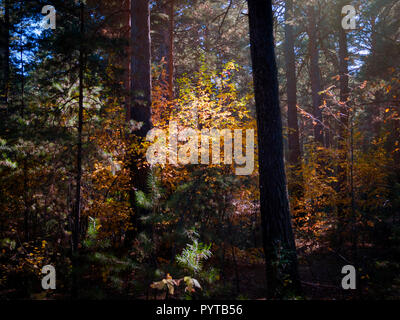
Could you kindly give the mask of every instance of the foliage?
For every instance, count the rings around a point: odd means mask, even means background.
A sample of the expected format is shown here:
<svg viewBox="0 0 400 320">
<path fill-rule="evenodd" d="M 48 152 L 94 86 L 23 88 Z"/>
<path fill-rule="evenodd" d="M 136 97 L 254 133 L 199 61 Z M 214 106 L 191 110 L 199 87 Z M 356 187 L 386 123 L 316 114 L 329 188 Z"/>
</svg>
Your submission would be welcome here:
<svg viewBox="0 0 400 320">
<path fill-rule="evenodd" d="M 80 31 L 80 7 L 76 1 L 52 0 L 57 10 L 57 29 L 41 30 L 38 26 L 44 1 L 8 1 L 10 12 L 8 84 L 0 70 L 0 299 L 46 299 L 71 298 L 76 281 L 81 284 L 76 293 L 79 298 L 98 299 L 115 297 L 144 299 L 172 297 L 187 298 L 265 298 L 265 263 L 259 209 L 260 198 L 258 167 L 259 156 L 256 136 L 254 172 L 247 176 L 235 176 L 235 164 L 158 164 L 151 167 L 143 190 L 132 189 L 136 178 L 131 158 L 144 155 L 149 145 L 145 138 L 134 136 L 134 129 L 141 125 L 126 116 L 130 104 L 129 69 L 129 24 L 119 1 L 85 1 L 84 32 Z M 288 184 L 301 186 L 301 192 L 289 195 L 299 261 L 300 276 L 304 284 L 304 298 L 330 299 L 371 298 L 393 299 L 399 297 L 400 239 L 400 143 L 399 1 L 356 1 L 359 29 L 347 32 L 350 94 L 345 102 L 341 98 L 341 81 L 339 73 L 337 1 L 315 0 L 318 58 L 321 80 L 321 105 L 324 145 L 315 143 L 314 131 L 317 121 L 313 115 L 310 71 L 307 1 L 293 1 L 294 18 L 284 22 L 284 2 L 274 2 L 276 50 L 282 115 L 286 139 L 288 131 L 284 26 L 287 22 L 293 27 L 300 154 L 300 164 L 297 168 L 286 162 Z M 154 127 L 169 133 L 169 125 L 174 122 L 179 130 L 189 128 L 200 134 L 202 129 L 257 129 L 248 33 L 246 0 L 205 0 L 199 1 L 174 0 L 174 96 L 169 96 L 167 58 L 168 40 L 166 0 L 151 1 L 152 111 L 151 119 Z M 79 76 L 79 53 L 84 50 L 83 144 L 79 254 L 73 256 L 71 248 L 76 200 Z M 285 275 L 289 252 L 276 243 L 274 265 L 282 279 L 279 296 L 290 299 L 302 298 L 285 291 L 289 280 Z M 341 290 L 338 271 L 345 264 L 355 264 L 359 277 L 359 291 L 345 293 Z M 43 292 L 40 283 L 42 267 L 49 263 L 57 268 L 57 292 Z M 5 51 L 5 23 L 0 18 L 0 44 L 1 68 Z M 284 151 L 287 159 L 290 151 L 285 138 Z M 143 207 L 147 213 L 136 219 Z M 329 286 L 340 289 L 327 293 Z M 8 91 L 7 102 L 3 93 L 5 87 Z M 139 161 L 134 164 L 139 167 L 147 164 Z M 222 143 L 220 159 L 225 157 Z"/>
<path fill-rule="evenodd" d="M 194 275 L 198 273 L 202 270 L 202 260 L 206 260 L 211 257 L 211 250 L 210 252 L 211 245 L 204 245 L 197 240 L 195 231 L 191 231 L 190 238 L 193 242 L 192 244 L 187 244 L 187 247 L 183 250 L 181 254 L 176 256 L 176 259 L 179 264 L 190 272 Z"/>
</svg>

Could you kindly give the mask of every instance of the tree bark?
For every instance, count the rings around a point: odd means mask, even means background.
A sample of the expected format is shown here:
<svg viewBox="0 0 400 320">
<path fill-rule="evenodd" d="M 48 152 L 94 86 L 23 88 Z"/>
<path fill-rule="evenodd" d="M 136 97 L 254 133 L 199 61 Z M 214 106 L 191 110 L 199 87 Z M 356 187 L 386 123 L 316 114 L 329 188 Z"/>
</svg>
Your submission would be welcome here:
<svg viewBox="0 0 400 320">
<path fill-rule="evenodd" d="M 141 126 L 133 130 L 133 139 L 139 141 L 145 138 L 147 133 L 151 128 L 151 51 L 150 28 L 150 13 L 149 0 L 131 0 L 131 106 L 130 119 Z M 130 166 L 132 187 L 130 197 L 131 201 L 131 205 L 134 211 L 131 217 L 132 226 L 136 229 L 127 233 L 125 245 L 129 246 L 134 238 L 143 228 L 140 218 L 149 212 L 137 205 L 136 196 L 136 191 L 141 191 L 146 192 L 148 188 L 147 179 L 149 172 L 149 168 L 145 161 L 144 153 L 133 151 L 131 153 Z"/>
<path fill-rule="evenodd" d="M 339 147 L 338 179 L 338 185 L 337 189 L 339 197 L 338 208 L 338 234 L 343 234 L 343 230 L 346 226 L 346 222 L 345 220 L 349 205 L 349 199 L 348 170 L 347 166 L 348 160 L 347 154 L 348 152 L 349 124 L 349 111 L 348 100 L 350 91 L 349 87 L 348 66 L 348 49 L 346 32 L 341 25 L 339 20 L 339 70 L 340 104 L 339 108 L 340 116 L 338 149 Z M 339 2 L 338 13 L 341 13 L 341 9 L 345 2 Z M 338 241 L 339 248 L 344 240 L 340 236 Z M 337 16 L 341 17 L 341 14 Z"/>
<path fill-rule="evenodd" d="M 144 123 L 135 133 L 141 137 L 145 137 L 151 126 L 151 62 L 150 29 L 150 15 L 149 0 L 132 0 L 131 3 L 131 97 L 132 101 L 131 114 L 131 120 Z"/>
<path fill-rule="evenodd" d="M 122 16 L 123 22 L 126 27 L 123 30 L 128 32 L 123 32 L 123 36 L 127 41 L 127 45 L 125 49 L 127 55 L 123 59 L 122 64 L 124 71 L 123 79 L 123 83 L 125 91 L 125 101 L 126 119 L 128 122 L 131 118 L 130 110 L 131 112 L 131 98 L 130 94 L 131 84 L 131 63 L 130 58 L 131 60 L 130 45 L 129 46 L 130 38 L 130 34 L 131 26 L 130 28 L 131 14 L 131 0 L 125 0 L 123 3 L 124 12 Z"/>
<path fill-rule="evenodd" d="M 80 35 L 79 58 L 79 82 L 78 113 L 78 127 L 77 148 L 76 179 L 75 202 L 73 209 L 73 214 L 72 219 L 73 223 L 72 230 L 72 272 L 72 281 L 71 294 L 73 299 L 78 299 L 79 282 L 78 278 L 79 260 L 78 252 L 80 239 L 81 225 L 80 221 L 81 209 L 81 191 L 82 169 L 82 142 L 83 120 L 83 106 L 84 74 L 85 63 L 84 54 L 84 5 L 83 1 L 80 1 Z"/>
<path fill-rule="evenodd" d="M 83 119 L 83 102 L 84 72 L 84 52 L 83 46 L 81 42 L 79 53 L 79 82 L 78 121 L 78 130 L 77 153 L 77 164 L 76 187 L 76 191 L 74 213 L 73 245 L 73 251 L 75 254 L 78 250 L 80 238 L 80 225 L 81 203 L 81 190 L 82 168 L 82 141 Z M 84 28 L 84 5 L 82 1 L 80 4 L 80 26 L 81 40 L 83 42 Z"/>
<path fill-rule="evenodd" d="M 296 70 L 294 46 L 293 28 L 291 24 L 291 19 L 293 19 L 293 5 L 292 0 L 286 0 L 285 17 L 285 50 L 286 72 L 287 87 L 288 113 L 288 145 L 289 151 L 288 160 L 290 167 L 291 181 L 289 184 L 289 192 L 296 197 L 301 197 L 303 193 L 303 179 L 301 171 L 301 155 L 299 137 L 299 131 L 297 113 L 297 95 L 296 74 Z"/>
<path fill-rule="evenodd" d="M 343 103 L 341 110 L 341 121 L 345 127 L 347 127 L 349 114 L 348 109 L 348 101 L 350 91 L 349 87 L 348 64 L 348 51 L 347 38 L 345 30 L 341 26 L 339 34 L 339 65 L 340 87 L 340 102 Z"/>
<path fill-rule="evenodd" d="M 310 68 L 310 76 L 312 93 L 313 113 L 315 123 L 314 124 L 314 134 L 315 140 L 319 145 L 324 146 L 323 137 L 322 112 L 320 108 L 322 104 L 322 98 L 319 92 L 321 92 L 321 84 L 319 64 L 319 52 L 317 44 L 316 24 L 315 15 L 315 10 L 313 6 L 309 4 L 308 9 L 308 18 L 309 24 L 308 28 L 309 44 Z"/>
<path fill-rule="evenodd" d="M 340 122 L 339 135 L 341 140 L 338 145 L 340 150 L 344 151 L 343 159 L 341 160 L 346 161 L 347 158 L 345 153 L 347 146 L 346 142 L 349 134 L 348 130 L 349 122 L 349 107 L 348 102 L 350 91 L 349 86 L 348 63 L 348 48 L 346 32 L 343 28 L 340 22 L 339 27 L 339 77 L 340 97 Z M 343 183 L 345 183 L 347 172 L 343 169 L 342 176 Z M 338 9 L 341 11 L 342 5 L 340 5 Z M 340 2 L 344 5 L 344 1 Z"/>
<path fill-rule="evenodd" d="M 284 266 L 279 261 L 278 253 L 284 254 L 288 261 L 282 273 L 288 276 L 291 281 L 289 287 L 299 291 L 300 285 L 297 267 L 297 258 L 289 208 L 283 156 L 283 143 L 281 113 L 279 103 L 279 98 L 277 72 L 275 57 L 273 31 L 273 17 L 271 0 L 260 1 L 256 0 L 248 0 L 251 51 L 258 131 L 260 198 L 260 207 L 263 235 L 263 241 L 266 263 L 267 287 L 267 295 L 271 297 L 276 295 L 278 290 L 282 289 L 283 278 L 279 268 Z"/>
<path fill-rule="evenodd" d="M 171 101 L 174 97 L 174 0 L 170 0 L 169 7 L 169 35 L 168 56 L 168 88 L 169 98 Z"/>
<path fill-rule="evenodd" d="M 0 36 L 0 68 L 1 72 L 0 77 L 1 81 L 0 82 L 0 102 L 6 104 L 7 106 L 8 100 L 9 76 L 10 64 L 10 27 L 9 4 L 9 0 L 4 0 L 4 19 L 1 19 L 0 23 L 1 27 Z"/>
</svg>

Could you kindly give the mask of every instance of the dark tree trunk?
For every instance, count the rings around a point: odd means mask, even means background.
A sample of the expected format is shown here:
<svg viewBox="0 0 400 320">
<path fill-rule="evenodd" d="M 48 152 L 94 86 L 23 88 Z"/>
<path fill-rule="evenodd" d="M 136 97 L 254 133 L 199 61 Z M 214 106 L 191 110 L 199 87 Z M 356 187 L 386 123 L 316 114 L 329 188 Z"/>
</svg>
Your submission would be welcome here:
<svg viewBox="0 0 400 320">
<path fill-rule="evenodd" d="M 349 125 L 349 111 L 348 100 L 350 91 L 349 87 L 348 66 L 348 49 L 346 32 L 342 27 L 340 22 L 339 24 L 339 74 L 340 78 L 339 82 L 340 92 L 340 104 L 339 109 L 340 115 L 338 148 L 339 148 L 338 180 L 338 185 L 337 190 L 339 195 L 338 210 L 338 234 L 343 234 L 346 223 L 345 219 L 346 219 L 349 203 L 348 198 L 349 200 L 348 171 L 347 165 L 348 161 L 347 155 L 348 151 Z M 341 12 L 341 8 L 345 3 L 341 1 L 338 8 L 339 13 Z M 344 240 L 339 238 L 339 248 Z"/>
<path fill-rule="evenodd" d="M 125 0 L 123 3 L 124 12 L 122 16 L 123 22 L 126 27 L 123 32 L 123 38 L 127 40 L 127 45 L 125 49 L 126 54 L 123 59 L 122 64 L 124 71 L 123 80 L 125 93 L 125 106 L 127 121 L 131 120 L 130 110 L 131 112 L 131 98 L 130 94 L 131 84 L 131 56 L 129 43 L 130 41 L 130 36 L 131 4 L 131 0 Z"/>
<path fill-rule="evenodd" d="M 153 9 L 158 10 L 168 17 L 168 27 L 165 27 L 165 23 L 167 20 L 163 18 L 158 28 L 155 30 L 156 34 L 159 33 L 160 37 L 160 42 L 158 47 L 157 52 L 152 58 L 154 62 L 160 63 L 164 59 L 166 70 L 166 76 L 168 72 L 168 48 L 170 40 L 169 39 L 169 13 L 170 5 L 169 7 L 170 1 L 168 0 L 157 1 L 158 6 Z M 153 40 L 152 38 L 152 46 L 156 46 L 157 39 Z"/>
<path fill-rule="evenodd" d="M 0 91 L 0 103 L 7 105 L 8 99 L 8 95 L 10 60 L 10 27 L 9 4 L 9 0 L 5 0 L 4 5 L 4 17 L 0 21 L 1 30 L 0 28 Z"/>
<path fill-rule="evenodd" d="M 29 242 L 30 238 L 30 209 L 29 211 L 30 206 L 28 198 L 29 198 L 28 191 L 29 190 L 28 183 L 28 173 L 27 160 L 27 156 L 23 161 L 23 178 L 24 198 L 24 233 L 25 241 Z"/>
<path fill-rule="evenodd" d="M 347 39 L 345 30 L 341 27 L 339 34 L 339 65 L 340 87 L 340 100 L 343 104 L 341 110 L 340 109 L 341 115 L 341 121 L 345 128 L 348 126 L 348 119 L 349 115 L 348 108 L 348 101 L 350 91 L 349 87 L 348 64 L 348 52 Z"/>
<path fill-rule="evenodd" d="M 321 84 L 319 64 L 319 52 L 317 44 L 316 22 L 315 17 L 315 10 L 313 6 L 309 4 L 308 9 L 308 18 L 309 24 L 308 28 L 309 44 L 310 68 L 310 75 L 312 94 L 313 114 L 315 123 L 314 126 L 314 133 L 315 141 L 323 147 L 323 137 L 322 112 L 320 108 L 322 104 L 322 98 L 319 92 L 321 92 Z"/>
<path fill-rule="evenodd" d="M 264 249 L 266 262 L 267 290 L 268 296 L 274 296 L 281 287 L 283 282 L 282 275 L 274 263 L 279 263 L 278 253 L 285 253 L 288 262 L 283 272 L 292 280 L 290 288 L 300 289 L 297 265 L 297 258 L 289 208 L 283 156 L 283 143 L 281 114 L 279 102 L 277 71 L 274 48 L 272 4 L 270 0 L 261 1 L 257 0 L 248 0 L 251 50 L 258 130 L 260 197 L 260 207 L 262 224 Z"/>
<path fill-rule="evenodd" d="M 174 96 L 174 0 L 170 0 L 169 7 L 169 32 L 168 57 L 168 87 L 169 99 L 172 100 Z"/>
<path fill-rule="evenodd" d="M 132 120 L 137 123 L 142 123 L 141 127 L 133 131 L 134 139 L 138 140 L 143 139 L 151 128 L 151 51 L 150 28 L 150 13 L 149 0 L 132 0 L 131 3 L 131 110 L 130 115 Z M 149 212 L 137 205 L 136 196 L 136 191 L 140 190 L 146 192 L 148 188 L 147 183 L 147 178 L 150 170 L 145 162 L 144 154 L 132 151 L 130 167 L 131 171 L 131 205 L 134 210 L 131 220 L 134 230 L 128 232 L 126 239 L 126 245 L 129 246 L 138 232 L 142 231 L 143 227 L 140 218 Z"/>
<path fill-rule="evenodd" d="M 78 127 L 77 148 L 76 179 L 75 202 L 73 209 L 73 215 L 72 219 L 73 223 L 72 230 L 72 283 L 71 294 L 73 299 L 78 299 L 79 282 L 78 278 L 79 266 L 79 259 L 78 252 L 80 239 L 81 225 L 80 221 L 81 209 L 81 191 L 82 169 L 82 142 L 83 120 L 83 106 L 84 74 L 85 63 L 84 54 L 84 4 L 81 0 L 80 5 L 80 35 L 79 58 L 79 86 L 78 109 Z"/>
<path fill-rule="evenodd" d="M 84 31 L 84 5 L 81 1 L 80 8 L 80 23 L 81 43 L 79 53 L 79 82 L 78 121 L 78 130 L 77 153 L 77 164 L 76 187 L 76 191 L 74 213 L 73 241 L 73 252 L 77 253 L 80 239 L 80 225 L 81 203 L 81 189 L 82 167 L 82 140 L 83 118 L 83 103 L 84 73 L 84 51 L 82 43 L 83 39 Z"/>
<path fill-rule="evenodd" d="M 297 113 L 297 96 L 296 73 L 293 30 L 291 23 L 291 19 L 293 19 L 293 5 L 292 0 L 286 0 L 285 17 L 285 54 L 286 68 L 287 90 L 288 112 L 288 143 L 289 151 L 288 160 L 290 167 L 291 180 L 289 184 L 289 188 L 290 194 L 296 197 L 301 197 L 303 193 L 303 179 L 301 171 L 301 155 L 299 137 L 299 131 Z"/>
<path fill-rule="evenodd" d="M 344 153 L 342 161 L 346 161 L 347 157 L 346 158 L 347 141 L 349 133 L 348 131 L 349 121 L 349 107 L 348 102 L 350 90 L 349 87 L 348 62 L 348 48 L 346 32 L 339 23 L 339 70 L 340 104 L 340 123 L 339 134 L 340 138 L 339 147 Z M 346 179 L 347 174 L 346 170 L 342 170 L 342 178 L 344 184 Z M 341 10 L 342 5 L 340 5 L 338 10 Z"/>
<path fill-rule="evenodd" d="M 132 101 L 131 114 L 131 120 L 138 122 L 143 122 L 142 127 L 134 133 L 141 137 L 145 137 L 151 126 L 151 63 L 150 30 L 150 15 L 149 0 L 132 0 L 131 3 L 131 97 Z"/>
</svg>

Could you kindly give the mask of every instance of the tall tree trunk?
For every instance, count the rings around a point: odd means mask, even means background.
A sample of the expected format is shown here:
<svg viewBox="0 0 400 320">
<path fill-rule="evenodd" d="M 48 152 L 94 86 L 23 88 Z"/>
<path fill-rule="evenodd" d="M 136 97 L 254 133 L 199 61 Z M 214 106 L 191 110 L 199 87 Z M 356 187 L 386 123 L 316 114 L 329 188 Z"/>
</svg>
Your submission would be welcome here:
<svg viewBox="0 0 400 320">
<path fill-rule="evenodd" d="M 150 13 L 149 0 L 132 0 L 131 3 L 131 97 L 132 101 L 131 120 L 138 122 L 143 122 L 142 127 L 134 133 L 141 137 L 145 137 L 151 126 L 151 68 L 150 23 Z"/>
<path fill-rule="evenodd" d="M 124 89 L 126 93 L 125 100 L 126 119 L 128 122 L 131 118 L 130 110 L 131 112 L 131 98 L 130 94 L 131 84 L 131 56 L 129 43 L 130 37 L 130 33 L 131 27 L 130 29 L 131 13 L 131 0 L 125 0 L 123 3 L 124 12 L 122 17 L 124 25 L 127 26 L 126 31 L 127 29 L 126 36 L 124 32 L 123 34 L 125 37 L 123 38 L 127 40 L 128 45 L 126 47 L 126 54 L 122 62 L 122 65 L 124 69 L 123 81 L 124 83 Z"/>
<path fill-rule="evenodd" d="M 258 130 L 260 198 L 260 207 L 263 235 L 263 242 L 266 262 L 267 290 L 268 296 L 274 296 L 282 286 L 283 280 L 279 268 L 284 266 L 280 263 L 278 253 L 284 253 L 288 261 L 282 274 L 288 275 L 293 289 L 300 290 L 300 285 L 297 267 L 297 258 L 289 208 L 283 156 L 283 143 L 281 113 L 279 103 L 279 98 L 277 72 L 275 57 L 273 31 L 273 17 L 271 0 L 260 1 L 256 0 L 248 0 L 251 50 Z M 275 267 L 277 262 L 279 267 Z"/>
<path fill-rule="evenodd" d="M 319 92 L 321 92 L 321 84 L 319 64 L 319 52 L 317 44 L 316 22 L 315 15 L 315 10 L 313 5 L 308 5 L 308 18 L 309 24 L 308 28 L 309 44 L 310 68 L 310 76 L 312 93 L 313 113 L 315 123 L 314 126 L 314 134 L 315 140 L 319 145 L 323 146 L 323 137 L 322 112 L 320 108 L 322 104 L 322 98 Z"/>
<path fill-rule="evenodd" d="M 23 160 L 23 174 L 24 196 L 24 230 L 25 240 L 28 241 L 30 240 L 30 211 L 29 196 L 28 171 L 29 169 L 27 165 L 27 161 L 29 157 L 28 153 Z M 25 117 L 25 65 L 23 57 L 24 55 L 24 47 L 22 35 L 22 30 L 19 37 L 20 41 L 20 60 L 21 68 L 20 72 L 21 80 L 20 78 L 21 84 L 20 99 L 20 113 L 21 117 Z"/>
<path fill-rule="evenodd" d="M 80 35 L 79 58 L 79 82 L 78 113 L 78 127 L 76 169 L 76 179 L 75 202 L 73 209 L 73 215 L 72 219 L 73 223 L 72 232 L 72 283 L 71 294 L 73 299 L 78 298 L 79 280 L 78 281 L 79 263 L 79 258 L 78 253 L 80 238 L 81 225 L 80 221 L 81 209 L 81 191 L 82 169 L 82 142 L 83 120 L 83 106 L 84 74 L 85 63 L 84 54 L 84 5 L 83 1 L 80 1 Z"/>
<path fill-rule="evenodd" d="M 339 134 L 341 139 L 341 143 L 339 143 L 339 148 L 346 152 L 347 146 L 346 142 L 349 134 L 348 130 L 349 124 L 349 107 L 348 102 L 350 91 L 349 86 L 348 63 L 348 48 L 346 32 L 339 23 L 339 70 L 340 104 L 340 125 Z M 348 175 L 345 169 L 343 172 L 343 180 Z M 342 6 L 341 4 L 338 9 L 341 10 Z M 346 157 L 345 154 L 343 160 L 346 161 Z M 344 6 L 345 2 L 340 1 Z"/>
<path fill-rule="evenodd" d="M 174 0 L 170 0 L 169 3 L 169 35 L 168 56 L 168 87 L 169 99 L 172 100 L 174 96 Z"/>
<path fill-rule="evenodd" d="M 343 234 L 343 228 L 345 228 L 345 219 L 349 204 L 348 198 L 350 190 L 348 184 L 348 167 L 347 169 L 348 159 L 347 155 L 348 151 L 349 125 L 349 111 L 348 100 L 350 91 L 349 87 L 348 64 L 348 48 L 346 32 L 339 22 L 339 74 L 340 78 L 339 82 L 340 92 L 340 104 L 339 108 L 340 115 L 338 148 L 339 148 L 338 180 L 338 191 L 339 195 L 338 212 L 338 229 L 339 234 Z M 338 9 L 339 17 L 342 17 L 340 16 L 342 6 L 345 5 L 345 1 L 340 1 Z M 342 243 L 343 239 L 339 238 L 339 247 Z"/>
<path fill-rule="evenodd" d="M 339 39 L 339 65 L 340 87 L 340 102 L 342 103 L 342 107 L 340 111 L 341 113 L 341 120 L 343 127 L 347 127 L 349 118 L 348 105 L 348 101 L 350 91 L 349 87 L 348 64 L 348 47 L 347 42 L 346 31 L 340 26 Z"/>
<path fill-rule="evenodd" d="M 131 101 L 131 119 L 142 126 L 134 131 L 134 139 L 140 140 L 145 138 L 147 133 L 151 128 L 151 56 L 150 23 L 150 13 L 149 0 L 132 0 L 131 3 Z M 136 199 L 136 191 L 140 190 L 146 192 L 148 188 L 147 183 L 147 179 L 149 172 L 148 166 L 145 162 L 145 156 L 140 152 L 132 151 L 130 167 L 131 173 L 131 205 L 135 212 L 131 217 L 131 223 L 136 230 L 129 231 L 126 238 L 126 245 L 130 245 L 137 232 L 144 230 L 140 218 L 149 212 L 138 206 Z"/>
<path fill-rule="evenodd" d="M 290 167 L 290 177 L 289 188 L 290 194 L 296 197 L 302 197 L 303 191 L 303 179 L 301 171 L 301 155 L 299 137 L 299 131 L 297 113 L 297 96 L 296 73 L 293 30 L 291 19 L 293 19 L 293 5 L 292 0 L 286 0 L 285 17 L 285 54 L 286 68 L 287 90 L 288 112 L 288 141 L 289 153 L 288 160 Z"/>
<path fill-rule="evenodd" d="M 30 240 L 30 209 L 29 211 L 30 206 L 28 198 L 29 197 L 28 190 L 29 190 L 28 183 L 28 172 L 27 161 L 27 157 L 25 157 L 23 161 L 23 188 L 24 190 L 23 194 L 24 202 L 24 237 L 27 242 Z"/>
<path fill-rule="evenodd" d="M 82 43 L 83 39 L 84 31 L 84 5 L 82 1 L 80 4 L 80 23 L 81 43 L 79 51 L 79 81 L 78 122 L 78 130 L 77 153 L 77 164 L 76 187 L 76 191 L 74 213 L 73 240 L 73 253 L 77 253 L 80 239 L 80 225 L 81 203 L 81 190 L 82 168 L 82 141 L 83 119 L 83 103 L 84 73 L 84 51 Z"/>
<path fill-rule="evenodd" d="M 7 105 L 8 101 L 9 76 L 10 64 L 10 25 L 9 4 L 9 0 L 4 0 L 4 18 L 0 22 L 1 29 L 0 34 L 0 87 L 0 103 Z"/>
</svg>

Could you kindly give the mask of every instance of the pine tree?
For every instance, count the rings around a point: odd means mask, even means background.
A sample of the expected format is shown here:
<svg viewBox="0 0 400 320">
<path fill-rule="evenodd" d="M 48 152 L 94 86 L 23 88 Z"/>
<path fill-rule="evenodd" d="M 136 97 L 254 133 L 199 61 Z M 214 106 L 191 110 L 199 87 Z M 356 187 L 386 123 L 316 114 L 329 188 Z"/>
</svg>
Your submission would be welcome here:
<svg viewBox="0 0 400 320">
<path fill-rule="evenodd" d="M 252 58 L 258 132 L 260 196 L 260 206 L 263 234 L 264 250 L 266 262 L 267 292 L 269 296 L 276 296 L 283 285 L 284 277 L 288 276 L 291 282 L 291 287 L 298 291 L 300 286 L 297 268 L 297 259 L 288 201 L 285 171 L 283 159 L 283 142 L 281 116 L 279 102 L 277 72 L 274 49 L 272 2 L 267 1 L 248 0 L 251 52 Z M 283 253 L 287 256 L 288 262 L 282 273 L 276 265 L 282 263 L 280 260 Z"/>
</svg>

